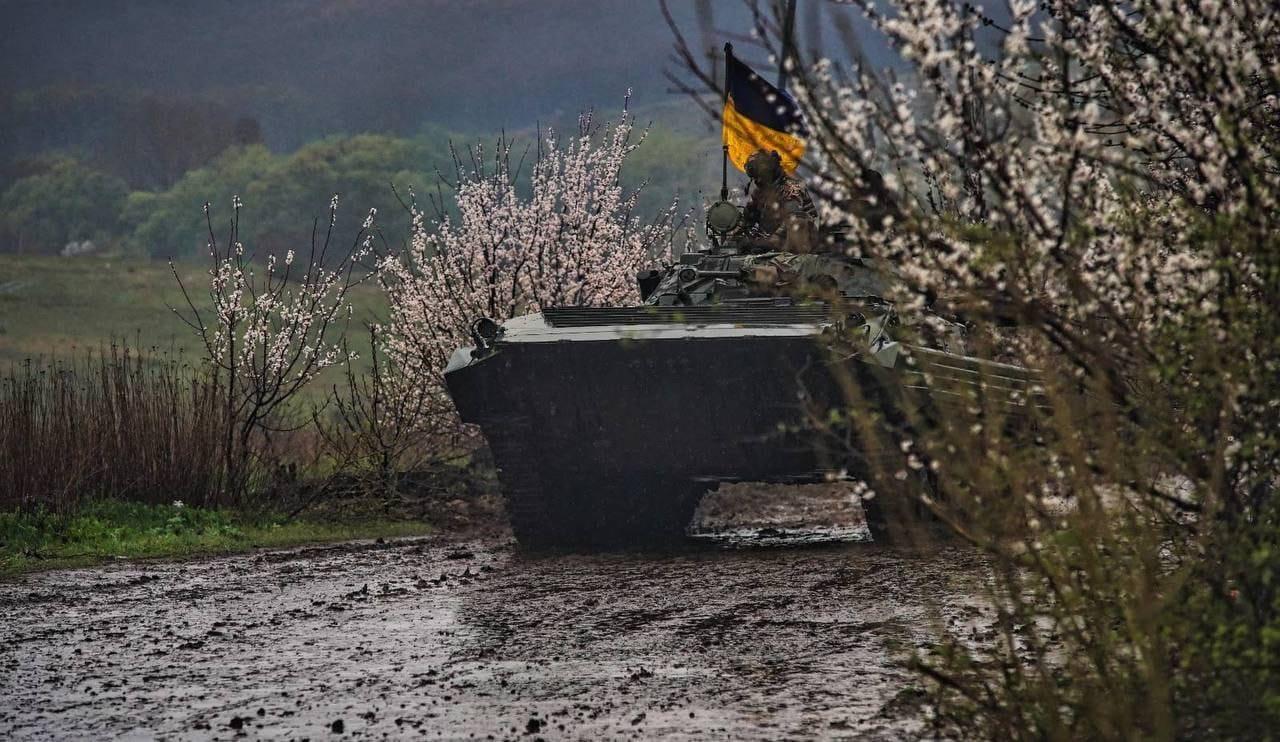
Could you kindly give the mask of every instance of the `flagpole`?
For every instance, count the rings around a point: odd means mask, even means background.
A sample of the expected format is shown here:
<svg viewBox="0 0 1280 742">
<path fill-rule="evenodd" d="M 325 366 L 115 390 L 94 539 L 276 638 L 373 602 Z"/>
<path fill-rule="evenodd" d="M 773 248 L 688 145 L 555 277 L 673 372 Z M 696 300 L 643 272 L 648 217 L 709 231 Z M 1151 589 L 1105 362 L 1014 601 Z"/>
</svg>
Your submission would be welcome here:
<svg viewBox="0 0 1280 742">
<path fill-rule="evenodd" d="M 722 132 L 726 123 L 723 119 L 725 107 L 727 108 L 729 92 L 729 74 L 730 60 L 733 54 L 731 43 L 726 42 L 724 46 L 725 61 L 724 68 L 724 85 L 722 105 Z M 722 146 L 722 185 L 719 200 L 728 201 L 727 169 L 729 150 L 729 145 L 725 142 Z"/>
</svg>

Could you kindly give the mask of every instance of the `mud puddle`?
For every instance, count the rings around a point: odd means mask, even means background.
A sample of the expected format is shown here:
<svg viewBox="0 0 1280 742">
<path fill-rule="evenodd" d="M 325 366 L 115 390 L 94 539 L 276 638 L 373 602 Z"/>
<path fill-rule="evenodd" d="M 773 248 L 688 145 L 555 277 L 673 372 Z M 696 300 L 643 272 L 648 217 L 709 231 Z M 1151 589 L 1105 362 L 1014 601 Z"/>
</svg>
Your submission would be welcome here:
<svg viewBox="0 0 1280 742">
<path fill-rule="evenodd" d="M 971 621 L 982 613 L 973 586 L 983 571 L 979 556 L 960 547 L 910 553 L 859 543 L 807 549 L 803 528 L 775 524 L 767 536 L 788 549 L 698 547 L 676 554 L 526 555 L 506 543 L 427 540 L 305 549 L 178 564 L 144 564 L 35 574 L 0 586 L 0 738 L 311 738 L 424 736 L 435 739 L 607 739 L 618 738 L 761 739 L 840 738 L 902 739 L 922 732 L 921 710 L 907 703 L 914 681 L 896 661 L 905 651 L 927 645 L 939 624 Z M 742 547 L 742 533 L 721 538 Z"/>
<path fill-rule="evenodd" d="M 845 484 L 788 486 L 741 483 L 724 485 L 704 498 L 690 533 L 693 541 L 723 548 L 787 548 L 871 542 L 873 538 L 866 527 L 860 504 Z"/>
</svg>

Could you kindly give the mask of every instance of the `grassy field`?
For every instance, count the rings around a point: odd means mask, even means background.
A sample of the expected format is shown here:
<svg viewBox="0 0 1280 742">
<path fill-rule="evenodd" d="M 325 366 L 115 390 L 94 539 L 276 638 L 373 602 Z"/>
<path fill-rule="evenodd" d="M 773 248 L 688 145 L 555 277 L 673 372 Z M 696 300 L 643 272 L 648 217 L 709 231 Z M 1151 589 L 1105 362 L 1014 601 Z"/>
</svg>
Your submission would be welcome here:
<svg viewBox="0 0 1280 742">
<path fill-rule="evenodd" d="M 66 515 L 38 512 L 0 512 L 0 577 L 33 570 L 94 564 L 121 558 L 173 558 L 237 552 L 262 547 L 275 547 L 366 538 L 417 536 L 431 532 L 430 526 L 421 522 L 370 518 L 347 521 L 294 519 L 265 515 L 249 515 L 226 510 L 187 507 L 180 504 L 154 505 L 108 501 L 91 502 Z"/>
<path fill-rule="evenodd" d="M 167 350 L 184 350 L 188 356 L 199 357 L 200 342 L 168 307 L 186 308 L 183 297 L 167 263 L 106 256 L 56 257 L 0 254 L 0 367 L 35 357 L 66 357 L 107 344 L 114 339 Z M 359 350 L 368 340 L 360 322 L 380 317 L 385 306 L 377 287 L 365 284 L 354 291 L 351 298 L 356 309 L 351 342 Z M 177 266 L 188 288 L 198 293 L 207 283 L 206 266 L 191 262 Z"/>
</svg>

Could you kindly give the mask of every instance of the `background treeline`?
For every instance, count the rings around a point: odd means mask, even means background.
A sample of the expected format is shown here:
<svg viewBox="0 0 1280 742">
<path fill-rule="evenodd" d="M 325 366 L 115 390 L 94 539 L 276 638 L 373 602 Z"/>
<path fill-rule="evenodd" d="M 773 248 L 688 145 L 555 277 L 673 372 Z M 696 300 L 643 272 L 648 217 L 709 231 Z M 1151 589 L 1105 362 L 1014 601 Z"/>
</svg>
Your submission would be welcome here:
<svg viewBox="0 0 1280 742">
<path fill-rule="evenodd" d="M 671 39 L 657 4 L 621 0 L 470 3 L 301 0 L 267 4 L 232 1 L 211 6 L 191 0 L 139 1 L 126 8 L 85 0 L 50 4 L 0 0 L 9 33 L 0 58 L 0 252 L 49 253 L 80 251 L 86 239 L 97 249 L 120 247 L 139 255 L 179 256 L 205 244 L 195 228 L 204 200 L 224 205 L 240 193 L 255 224 L 246 241 L 292 239 L 325 209 L 334 190 L 353 211 L 376 207 L 387 234 L 403 220 L 389 186 L 435 188 L 434 168 L 449 163 L 448 142 L 495 141 L 503 130 L 528 143 L 539 124 L 573 131 L 579 110 L 594 109 L 601 118 L 613 118 L 630 88 L 639 125 L 653 121 L 673 136 L 651 140 L 633 159 L 630 178 L 653 180 L 643 209 L 665 205 L 657 196 L 717 186 L 715 133 L 696 105 L 672 92 L 664 75 Z M 688 3 L 673 10 L 679 19 L 704 29 L 750 27 L 750 11 L 737 4 Z"/>
<path fill-rule="evenodd" d="M 261 251 L 284 251 L 308 240 L 313 219 L 324 211 L 332 194 L 339 193 L 347 207 L 362 212 L 375 207 L 388 239 L 402 239 L 408 232 L 408 216 L 392 187 L 405 199 L 411 187 L 419 194 L 447 188 L 456 171 L 450 146 L 486 140 L 487 136 L 452 133 L 432 127 L 408 138 L 375 133 L 325 137 L 287 153 L 272 152 L 262 141 L 256 122 L 248 117 L 202 115 L 197 105 L 153 102 L 133 113 L 140 125 L 123 129 L 121 145 L 137 153 L 136 157 L 114 157 L 112 147 L 97 153 L 51 151 L 10 164 L 0 195 L 0 252 L 27 254 L 69 254 L 113 248 L 138 257 L 193 257 L 202 254 L 208 238 L 202 207 L 206 200 L 229 202 L 233 194 L 240 195 L 253 217 L 244 242 Z M 632 188 L 648 181 L 639 206 L 641 214 L 652 214 L 671 193 L 689 194 L 708 187 L 716 146 L 709 137 L 664 126 L 653 130 L 633 157 L 627 179 Z M 534 145 L 536 129 L 516 136 L 517 148 Z"/>
</svg>

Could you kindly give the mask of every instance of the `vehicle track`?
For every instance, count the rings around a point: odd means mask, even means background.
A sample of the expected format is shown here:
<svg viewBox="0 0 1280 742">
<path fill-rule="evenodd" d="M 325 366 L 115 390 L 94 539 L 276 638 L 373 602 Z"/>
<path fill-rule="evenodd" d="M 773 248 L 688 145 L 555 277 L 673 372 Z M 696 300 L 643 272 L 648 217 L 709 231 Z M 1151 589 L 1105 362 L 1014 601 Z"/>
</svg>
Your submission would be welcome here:
<svg viewBox="0 0 1280 742">
<path fill-rule="evenodd" d="M 939 627 L 981 621 L 985 611 L 974 587 L 984 570 L 978 554 L 955 546 L 916 554 L 863 543 L 821 548 L 727 549 L 703 546 L 680 554 L 532 555 L 518 553 L 510 544 L 430 538 L 383 544 L 350 544 L 177 563 L 132 564 L 33 574 L 0 585 L 0 737 L 11 739 L 132 737 L 180 739 L 424 736 L 439 739 L 717 738 L 750 739 L 852 738 L 899 739 L 923 732 L 922 710 L 910 701 L 915 681 L 899 663 L 905 652 L 929 646 Z"/>
</svg>

